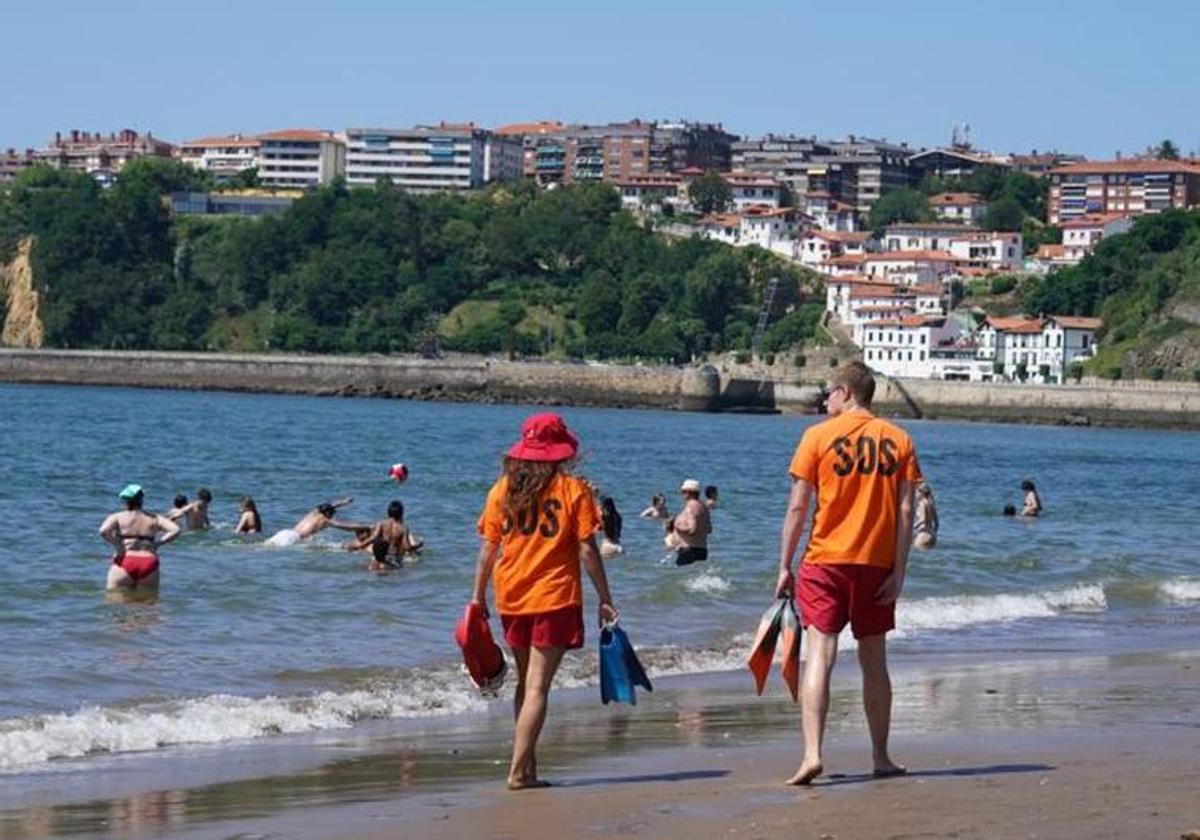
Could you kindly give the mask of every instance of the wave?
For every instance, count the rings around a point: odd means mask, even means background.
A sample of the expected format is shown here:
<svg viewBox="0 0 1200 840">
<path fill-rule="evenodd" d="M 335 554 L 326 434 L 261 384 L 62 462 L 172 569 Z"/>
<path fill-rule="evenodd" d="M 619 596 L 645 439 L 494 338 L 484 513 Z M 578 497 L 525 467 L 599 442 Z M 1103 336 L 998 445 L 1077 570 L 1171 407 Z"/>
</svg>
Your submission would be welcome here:
<svg viewBox="0 0 1200 840">
<path fill-rule="evenodd" d="M 1052 617 L 1065 612 L 1094 612 L 1106 610 L 1108 603 L 1104 588 L 1101 584 L 1088 584 L 1060 590 L 1023 594 L 940 596 L 898 602 L 897 624 L 903 632 L 959 628 L 976 624 L 997 623 L 1034 618 Z"/>
<path fill-rule="evenodd" d="M 1158 588 L 1164 599 L 1171 603 L 1188 603 L 1200 601 L 1200 579 L 1179 578 L 1160 583 Z"/>
<path fill-rule="evenodd" d="M 708 572 L 704 572 L 691 578 L 684 583 L 684 588 L 692 592 L 709 594 L 722 593 L 728 591 L 732 585 L 725 579 L 718 575 Z"/>
<path fill-rule="evenodd" d="M 214 744 L 288 734 L 344 729 L 364 720 L 442 716 L 482 711 L 487 705 L 457 664 L 400 671 L 335 671 L 314 676 L 325 683 L 339 682 L 340 688 L 289 697 L 266 696 L 257 698 L 220 694 L 176 701 L 105 707 L 89 707 L 73 712 L 0 721 L 0 772 L 24 772 L 51 761 L 150 750 L 186 744 Z M 898 621 L 901 635 L 1107 610 L 1109 600 L 1102 584 L 1090 584 L 1038 593 L 946 596 L 901 600 Z M 639 648 L 639 655 L 651 678 L 735 671 L 743 668 L 753 635 L 746 631 L 710 647 L 655 646 Z M 562 688 L 585 688 L 598 683 L 596 656 L 592 652 L 566 658 L 555 684 Z M 1158 583 L 1162 599 L 1172 603 L 1200 601 L 1200 579 L 1180 578 Z M 711 579 L 699 586 L 720 588 L 723 579 L 707 573 L 692 580 Z M 755 615 L 748 615 L 746 630 L 750 631 Z M 847 632 L 843 641 L 853 647 Z"/>
</svg>

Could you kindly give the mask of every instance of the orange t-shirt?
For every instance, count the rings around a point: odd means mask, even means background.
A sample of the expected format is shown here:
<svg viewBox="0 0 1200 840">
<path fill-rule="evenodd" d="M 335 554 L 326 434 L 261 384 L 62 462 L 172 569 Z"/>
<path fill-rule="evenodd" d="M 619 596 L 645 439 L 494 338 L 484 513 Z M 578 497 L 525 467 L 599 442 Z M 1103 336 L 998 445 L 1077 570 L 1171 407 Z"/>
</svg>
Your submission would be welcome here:
<svg viewBox="0 0 1200 840">
<path fill-rule="evenodd" d="M 816 424 L 805 431 L 789 467 L 791 477 L 809 482 L 816 490 L 817 505 L 804 562 L 819 564 L 850 564 L 892 568 L 895 560 L 899 492 L 901 481 L 913 482 L 921 475 L 911 439 L 901 428 L 866 413 L 847 413 Z"/>
<path fill-rule="evenodd" d="M 477 527 L 483 539 L 501 545 L 501 555 L 494 569 L 497 611 L 503 615 L 523 615 L 541 613 L 582 604 L 580 544 L 595 534 L 600 525 L 597 506 L 590 488 L 579 478 L 560 474 L 554 477 L 533 508 L 522 512 L 514 520 L 505 513 L 506 477 L 501 477 L 490 490 Z"/>
</svg>

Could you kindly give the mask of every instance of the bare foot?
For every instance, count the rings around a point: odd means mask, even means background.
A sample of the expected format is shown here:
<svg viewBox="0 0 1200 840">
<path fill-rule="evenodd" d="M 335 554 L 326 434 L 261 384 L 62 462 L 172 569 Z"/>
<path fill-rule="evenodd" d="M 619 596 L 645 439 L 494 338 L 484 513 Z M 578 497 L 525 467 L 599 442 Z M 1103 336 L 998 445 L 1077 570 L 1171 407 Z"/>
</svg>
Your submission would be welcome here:
<svg viewBox="0 0 1200 840">
<path fill-rule="evenodd" d="M 876 778 L 887 778 L 906 775 L 909 770 L 905 767 L 889 761 L 884 764 L 878 765 L 873 769 L 873 776 Z"/>
<path fill-rule="evenodd" d="M 823 765 L 820 761 L 812 764 L 802 763 L 796 773 L 787 780 L 786 784 L 796 786 L 806 786 L 810 784 L 823 773 Z"/>
<path fill-rule="evenodd" d="M 551 787 L 553 783 L 535 778 L 528 778 L 514 779 L 510 778 L 507 783 L 508 790 L 513 791 L 531 789 L 535 789 Z"/>
</svg>

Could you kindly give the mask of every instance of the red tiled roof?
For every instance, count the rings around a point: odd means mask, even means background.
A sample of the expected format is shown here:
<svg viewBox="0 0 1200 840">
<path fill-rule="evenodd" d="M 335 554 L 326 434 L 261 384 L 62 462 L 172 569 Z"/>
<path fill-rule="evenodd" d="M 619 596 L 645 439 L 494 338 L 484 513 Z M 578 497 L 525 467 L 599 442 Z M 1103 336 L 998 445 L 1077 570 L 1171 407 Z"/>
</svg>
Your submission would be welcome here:
<svg viewBox="0 0 1200 840">
<path fill-rule="evenodd" d="M 257 138 L 244 136 L 237 134 L 223 137 L 210 137 L 187 141 L 179 144 L 180 148 L 193 147 L 203 147 L 207 148 L 218 147 L 257 147 L 261 144 Z"/>
<path fill-rule="evenodd" d="M 1048 173 L 1061 175 L 1074 174 L 1142 173 L 1183 173 L 1200 175 L 1200 163 L 1193 161 L 1159 160 L 1131 160 L 1097 161 L 1071 164 L 1051 169 Z"/>
<path fill-rule="evenodd" d="M 1035 256 L 1040 259 L 1061 259 L 1065 257 L 1065 246 L 1061 244 L 1043 244 L 1038 247 Z"/>
<path fill-rule="evenodd" d="M 987 316 L 986 323 L 998 331 L 1022 334 L 1041 333 L 1044 322 L 1042 318 L 1033 318 L 1025 316 Z"/>
<path fill-rule="evenodd" d="M 970 205 L 977 205 L 986 203 L 982 197 L 974 193 L 956 192 L 949 192 L 932 195 L 928 200 L 930 205 L 937 206 Z"/>
<path fill-rule="evenodd" d="M 867 241 L 872 235 L 868 232 L 827 231 L 818 229 L 813 229 L 806 232 L 804 236 L 811 236 L 831 242 L 852 243 L 862 243 Z"/>
<path fill-rule="evenodd" d="M 878 321 L 869 322 L 869 325 L 875 327 L 916 327 L 937 326 L 945 322 L 945 316 L 919 315 L 914 314 L 896 319 L 889 319 Z"/>
<path fill-rule="evenodd" d="M 323 130 L 303 129 L 286 129 L 257 135 L 259 140 L 291 140 L 307 142 L 316 142 L 334 139 L 332 132 Z"/>
<path fill-rule="evenodd" d="M 546 134 L 561 131 L 566 127 L 558 121 L 534 121 L 536 122 L 516 123 L 510 124 L 494 129 L 493 133 L 500 135 L 512 136 L 535 135 Z"/>
<path fill-rule="evenodd" d="M 851 287 L 849 298 L 854 299 L 894 298 L 901 297 L 912 297 L 909 293 L 900 286 L 888 284 L 859 283 Z"/>
<path fill-rule="evenodd" d="M 953 262 L 956 258 L 947 251 L 923 250 L 898 250 L 871 254 L 866 256 L 866 261 L 873 262 L 900 261 L 936 261 Z"/>
<path fill-rule="evenodd" d="M 847 254 L 830 258 L 823 263 L 827 265 L 840 266 L 860 266 L 865 260 L 865 255 L 860 255 Z"/>
<path fill-rule="evenodd" d="M 1062 316 L 1054 315 L 1049 318 L 1065 329 L 1100 330 L 1103 326 L 1103 320 L 1099 318 L 1076 316 Z"/>
<path fill-rule="evenodd" d="M 1073 229 L 1078 228 L 1102 227 L 1114 221 L 1126 218 L 1129 218 L 1128 214 L 1122 213 L 1109 213 L 1107 214 L 1092 214 L 1079 217 L 1060 223 L 1059 227 L 1064 229 L 1069 228 Z"/>
</svg>

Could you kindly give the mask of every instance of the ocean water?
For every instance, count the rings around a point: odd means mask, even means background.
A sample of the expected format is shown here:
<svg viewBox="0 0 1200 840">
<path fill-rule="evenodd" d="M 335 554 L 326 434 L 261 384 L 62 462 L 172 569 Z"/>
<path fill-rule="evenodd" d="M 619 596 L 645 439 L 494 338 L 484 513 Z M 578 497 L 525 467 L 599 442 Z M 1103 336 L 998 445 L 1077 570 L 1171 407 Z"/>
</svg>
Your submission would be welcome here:
<svg viewBox="0 0 1200 840">
<path fill-rule="evenodd" d="M 0 599 L 0 774 L 33 773 L 61 762 L 189 744 L 215 744 L 350 727 L 370 719 L 478 714 L 486 707 L 460 670 L 451 632 L 470 590 L 477 542 L 474 524 L 503 452 L 528 409 L 517 407 L 72 387 L 0 386 L 0 516 L 11 532 L 0 552 L 5 572 Z M 1200 546 L 1195 523 L 1200 481 L 1200 441 L 1189 433 L 907 422 L 937 497 L 942 526 L 938 548 L 913 554 L 893 649 L 895 658 L 946 655 L 999 658 L 1193 646 L 1200 623 Z M 562 409 L 583 440 L 581 471 L 616 499 L 625 519 L 624 554 L 606 564 L 622 620 L 653 676 L 741 669 L 750 634 L 772 594 L 790 454 L 811 418 Z M 174 494 L 208 486 L 215 496 L 212 532 L 186 534 L 162 551 L 162 589 L 154 601 L 125 602 L 104 596 L 109 551 L 95 531 L 129 480 L 144 485 L 149 510 L 167 509 Z M 403 499 L 409 523 L 428 544 L 421 560 L 388 575 L 368 573 L 363 555 L 346 553 L 343 532 L 326 532 L 307 545 L 276 549 L 232 533 L 238 497 L 256 498 L 267 534 L 289 526 L 321 500 L 352 494 L 347 520 L 379 519 L 391 498 Z M 672 492 L 686 476 L 721 487 L 709 563 L 680 569 L 665 561 L 660 524 L 636 517 L 654 492 Z M 1003 504 L 1019 502 L 1019 481 L 1035 478 L 1048 512 L 1037 522 L 1001 518 Z M 586 649 L 568 657 L 559 684 L 581 687 L 596 682 L 593 631 Z M 386 479 L 390 463 L 407 462 L 411 479 L 399 488 Z"/>
</svg>

